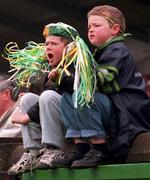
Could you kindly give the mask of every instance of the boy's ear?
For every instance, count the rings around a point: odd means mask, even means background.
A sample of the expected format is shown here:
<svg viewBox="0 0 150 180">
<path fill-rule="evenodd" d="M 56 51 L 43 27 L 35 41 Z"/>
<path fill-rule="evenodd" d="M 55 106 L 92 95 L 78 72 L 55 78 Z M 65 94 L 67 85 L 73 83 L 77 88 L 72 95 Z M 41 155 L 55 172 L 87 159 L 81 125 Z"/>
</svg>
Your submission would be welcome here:
<svg viewBox="0 0 150 180">
<path fill-rule="evenodd" d="M 3 91 L 5 98 L 6 99 L 10 99 L 11 98 L 11 94 L 10 89 L 6 89 Z"/>
<path fill-rule="evenodd" d="M 121 29 L 120 25 L 118 24 L 114 24 L 112 27 L 112 36 L 118 35 L 120 33 Z"/>
</svg>

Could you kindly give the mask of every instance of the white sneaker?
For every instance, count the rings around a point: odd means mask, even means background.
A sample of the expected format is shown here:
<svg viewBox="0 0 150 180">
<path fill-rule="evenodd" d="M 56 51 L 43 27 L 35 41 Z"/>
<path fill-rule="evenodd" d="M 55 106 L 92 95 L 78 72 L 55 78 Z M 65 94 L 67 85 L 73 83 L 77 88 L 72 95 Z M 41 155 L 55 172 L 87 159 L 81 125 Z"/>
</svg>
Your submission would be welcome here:
<svg viewBox="0 0 150 180">
<path fill-rule="evenodd" d="M 34 156 L 29 153 L 25 152 L 25 154 L 24 152 L 20 160 L 9 169 L 8 172 L 9 175 L 17 175 L 22 174 L 27 171 L 30 170 L 32 170 L 32 167 L 37 163 L 39 159 L 38 156 Z"/>
<path fill-rule="evenodd" d="M 43 155 L 41 156 L 39 161 L 35 164 L 34 169 L 43 169 L 54 168 L 51 162 L 61 156 L 62 156 L 63 152 L 62 150 L 54 149 L 45 149 L 45 151 Z"/>
</svg>

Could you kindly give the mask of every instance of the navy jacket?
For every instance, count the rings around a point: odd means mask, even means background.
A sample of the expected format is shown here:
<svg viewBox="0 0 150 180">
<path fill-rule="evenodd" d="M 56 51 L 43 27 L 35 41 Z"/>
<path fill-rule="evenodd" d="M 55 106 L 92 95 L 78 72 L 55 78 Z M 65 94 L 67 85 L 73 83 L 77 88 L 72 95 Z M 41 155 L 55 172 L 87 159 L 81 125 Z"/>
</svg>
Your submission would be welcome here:
<svg viewBox="0 0 150 180">
<path fill-rule="evenodd" d="M 139 133 L 146 132 L 150 131 L 150 101 L 145 91 L 145 84 L 144 80 L 135 63 L 129 51 L 123 42 L 113 42 L 106 47 L 95 52 L 94 57 L 98 65 L 97 73 L 98 83 L 98 87 L 99 91 L 103 92 L 108 95 L 114 105 L 116 113 L 112 119 L 110 123 L 109 132 L 109 138 L 108 145 L 110 150 L 116 152 L 120 149 L 126 148 L 128 149 L 134 139 Z"/>
</svg>

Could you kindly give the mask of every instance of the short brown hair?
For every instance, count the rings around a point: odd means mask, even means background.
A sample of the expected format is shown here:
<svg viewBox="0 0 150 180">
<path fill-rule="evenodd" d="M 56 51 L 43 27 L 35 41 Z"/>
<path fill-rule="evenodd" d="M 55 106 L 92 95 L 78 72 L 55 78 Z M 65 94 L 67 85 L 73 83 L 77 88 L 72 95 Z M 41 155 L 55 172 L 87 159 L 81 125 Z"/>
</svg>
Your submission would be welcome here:
<svg viewBox="0 0 150 180">
<path fill-rule="evenodd" d="M 93 8 L 93 9 L 88 12 L 87 16 L 88 18 L 93 15 L 96 15 L 101 16 L 105 18 L 111 23 L 115 24 L 119 24 L 121 28 L 121 31 L 124 32 L 125 32 L 126 27 L 125 20 L 123 13 L 117 8 L 112 6 L 106 5 L 102 5 L 104 6 L 97 6 Z"/>
</svg>

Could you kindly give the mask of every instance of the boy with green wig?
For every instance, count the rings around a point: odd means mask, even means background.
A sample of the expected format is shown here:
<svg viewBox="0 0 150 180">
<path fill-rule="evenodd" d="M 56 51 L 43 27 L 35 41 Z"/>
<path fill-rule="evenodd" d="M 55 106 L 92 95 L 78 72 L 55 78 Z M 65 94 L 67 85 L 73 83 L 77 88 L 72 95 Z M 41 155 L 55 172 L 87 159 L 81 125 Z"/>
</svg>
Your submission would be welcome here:
<svg viewBox="0 0 150 180">
<path fill-rule="evenodd" d="M 20 101 L 20 112 L 16 113 L 12 116 L 12 123 L 22 124 L 22 134 L 24 147 L 26 151 L 18 162 L 9 169 L 8 173 L 17 175 L 25 172 L 32 169 L 43 169 L 52 168 L 56 167 L 52 165 L 52 161 L 61 156 L 63 152 L 62 151 L 64 144 L 64 139 L 66 131 L 63 120 L 61 114 L 60 106 L 62 95 L 66 92 L 72 95 L 75 108 L 78 105 L 82 106 L 90 104 L 93 100 L 93 93 L 95 89 L 94 62 L 92 56 L 83 40 L 79 36 L 77 30 L 67 24 L 61 23 L 52 23 L 45 26 L 43 34 L 45 38 L 45 47 L 46 57 L 51 69 L 50 73 L 46 76 L 44 84 L 45 91 L 39 96 L 35 94 L 31 93 L 27 93 L 23 95 Z M 79 159 L 81 155 L 77 157 Z"/>
</svg>

